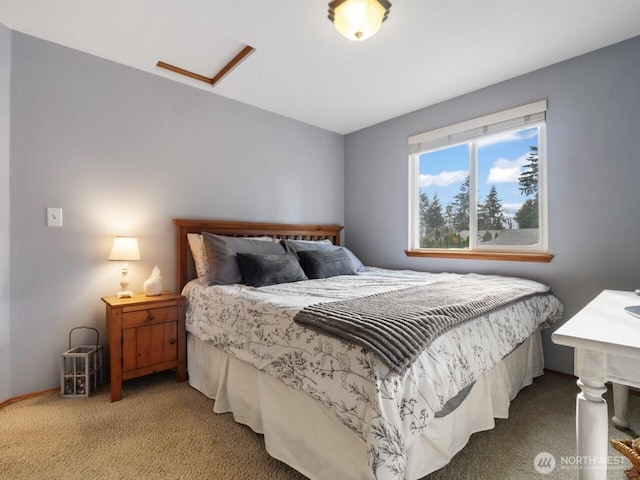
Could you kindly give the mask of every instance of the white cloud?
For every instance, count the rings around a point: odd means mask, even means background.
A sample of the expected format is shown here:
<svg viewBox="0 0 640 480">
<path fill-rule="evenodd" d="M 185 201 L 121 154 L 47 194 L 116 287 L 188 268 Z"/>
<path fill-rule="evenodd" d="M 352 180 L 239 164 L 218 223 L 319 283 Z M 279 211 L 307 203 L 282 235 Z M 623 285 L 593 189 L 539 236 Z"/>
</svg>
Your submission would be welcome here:
<svg viewBox="0 0 640 480">
<path fill-rule="evenodd" d="M 503 210 L 508 216 L 513 216 L 521 207 L 523 203 L 519 203 L 510 203 L 502 204 Z"/>
<path fill-rule="evenodd" d="M 504 168 L 494 167 L 490 169 L 489 174 L 487 179 L 487 183 L 495 184 L 500 183 L 513 183 L 518 181 L 518 177 L 521 171 L 519 167 L 515 165 L 515 167 Z"/>
<path fill-rule="evenodd" d="M 455 183 L 460 183 L 464 181 L 469 174 L 469 170 L 458 170 L 456 171 L 443 171 L 436 175 L 421 174 L 419 177 L 421 188 L 433 186 L 445 187 Z"/>
<path fill-rule="evenodd" d="M 498 183 L 518 183 L 518 178 L 521 172 L 521 166 L 527 163 L 526 159 L 527 155 L 523 155 L 513 160 L 501 158 L 495 161 L 489 172 L 487 183 L 497 184 Z"/>
</svg>

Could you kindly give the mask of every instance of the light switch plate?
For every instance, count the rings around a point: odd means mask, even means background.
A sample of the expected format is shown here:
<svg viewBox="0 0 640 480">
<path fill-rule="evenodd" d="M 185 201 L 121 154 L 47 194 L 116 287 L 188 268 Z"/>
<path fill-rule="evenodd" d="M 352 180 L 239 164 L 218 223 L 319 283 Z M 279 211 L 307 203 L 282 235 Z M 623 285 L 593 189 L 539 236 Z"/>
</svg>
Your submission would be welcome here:
<svg viewBox="0 0 640 480">
<path fill-rule="evenodd" d="M 62 214 L 62 208 L 56 207 L 47 207 L 46 211 L 47 217 L 47 226 L 52 227 L 63 227 Z"/>
</svg>

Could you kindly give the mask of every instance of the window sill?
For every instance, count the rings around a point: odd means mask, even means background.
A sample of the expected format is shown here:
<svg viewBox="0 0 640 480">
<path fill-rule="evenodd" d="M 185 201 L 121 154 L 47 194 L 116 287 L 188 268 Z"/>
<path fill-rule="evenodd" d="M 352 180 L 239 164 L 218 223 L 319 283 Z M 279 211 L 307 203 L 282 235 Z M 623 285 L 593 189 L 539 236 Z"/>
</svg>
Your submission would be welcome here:
<svg viewBox="0 0 640 480">
<path fill-rule="evenodd" d="M 410 257 L 450 258 L 456 259 L 491 260 L 529 262 L 550 263 L 553 257 L 553 254 L 541 253 L 527 253 L 475 251 L 464 250 L 434 249 L 428 250 L 408 250 L 404 253 Z"/>
</svg>

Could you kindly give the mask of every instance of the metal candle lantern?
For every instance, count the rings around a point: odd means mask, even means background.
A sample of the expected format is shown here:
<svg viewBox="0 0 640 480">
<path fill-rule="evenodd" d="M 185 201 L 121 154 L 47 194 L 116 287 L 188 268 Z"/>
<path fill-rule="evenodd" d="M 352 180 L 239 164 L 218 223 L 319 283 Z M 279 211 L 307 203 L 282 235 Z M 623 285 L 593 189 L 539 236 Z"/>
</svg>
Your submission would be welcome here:
<svg viewBox="0 0 640 480">
<path fill-rule="evenodd" d="M 103 371 L 102 348 L 99 344 L 99 332 L 94 328 L 84 326 L 73 328 L 69 333 L 69 350 L 62 354 L 61 377 L 61 397 L 87 397 L 94 393 L 103 380 Z M 79 345 L 71 348 L 71 336 L 73 331 L 81 328 L 85 328 L 96 331 L 96 345 Z"/>
</svg>

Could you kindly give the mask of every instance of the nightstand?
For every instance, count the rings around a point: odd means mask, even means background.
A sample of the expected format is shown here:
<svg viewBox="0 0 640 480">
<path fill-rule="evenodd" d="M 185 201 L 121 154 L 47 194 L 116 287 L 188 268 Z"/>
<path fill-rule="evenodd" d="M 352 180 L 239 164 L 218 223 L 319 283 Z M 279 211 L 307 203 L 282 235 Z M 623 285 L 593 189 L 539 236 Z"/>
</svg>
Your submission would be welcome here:
<svg viewBox="0 0 640 480">
<path fill-rule="evenodd" d="M 162 295 L 148 297 L 143 294 L 138 294 L 131 298 L 102 297 L 106 305 L 107 353 L 109 360 L 111 384 L 111 402 L 118 401 L 122 398 L 122 381 L 131 379 L 156 372 L 175 368 L 177 382 L 186 381 L 186 355 L 185 310 L 186 300 L 184 296 L 164 291 Z"/>
</svg>

